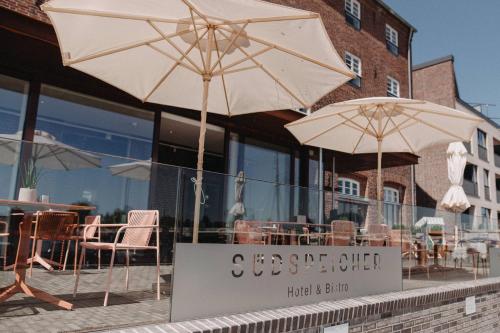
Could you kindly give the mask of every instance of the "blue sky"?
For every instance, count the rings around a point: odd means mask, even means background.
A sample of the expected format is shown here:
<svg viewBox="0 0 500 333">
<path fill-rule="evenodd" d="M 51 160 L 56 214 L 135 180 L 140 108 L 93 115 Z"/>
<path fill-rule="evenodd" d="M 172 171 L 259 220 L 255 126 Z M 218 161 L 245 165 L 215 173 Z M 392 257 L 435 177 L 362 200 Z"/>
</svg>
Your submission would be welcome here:
<svg viewBox="0 0 500 333">
<path fill-rule="evenodd" d="M 460 95 L 462 99 L 468 102 L 476 102 L 497 104 L 488 108 L 488 115 L 500 123 L 500 0 L 384 0 L 387 4 L 419 30 L 415 35 L 413 43 L 414 65 L 450 54 L 455 56 L 455 66 Z"/>
</svg>

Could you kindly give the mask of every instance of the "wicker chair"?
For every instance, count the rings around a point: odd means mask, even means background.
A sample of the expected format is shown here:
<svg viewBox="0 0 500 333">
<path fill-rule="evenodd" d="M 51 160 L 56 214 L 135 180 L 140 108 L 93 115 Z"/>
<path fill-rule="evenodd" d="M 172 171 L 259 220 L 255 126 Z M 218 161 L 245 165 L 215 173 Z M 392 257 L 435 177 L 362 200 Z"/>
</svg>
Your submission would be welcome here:
<svg viewBox="0 0 500 333">
<path fill-rule="evenodd" d="M 7 222 L 3 221 L 0 221 L 0 228 L 1 226 L 0 233 L 0 238 L 5 238 L 5 241 L 3 246 L 3 250 L 1 254 L 0 258 L 3 258 L 3 270 L 5 270 L 7 266 L 7 255 L 8 239 L 9 235 Z"/>
<path fill-rule="evenodd" d="M 256 244 L 265 245 L 266 241 L 265 233 L 262 232 L 260 228 L 260 223 L 255 221 L 249 221 L 237 220 L 234 224 L 234 234 L 233 243 L 242 244 Z"/>
<path fill-rule="evenodd" d="M 387 225 L 383 224 L 382 224 L 373 223 L 368 225 L 367 230 L 367 235 L 368 245 L 371 246 L 386 246 L 389 239 L 389 229 Z"/>
<path fill-rule="evenodd" d="M 100 242 L 101 238 L 101 229 L 94 225 L 100 224 L 101 220 L 101 216 L 86 216 L 84 225 L 78 225 L 79 232 L 74 235 L 68 239 L 68 245 L 67 245 L 65 258 L 63 266 L 63 270 L 66 270 L 66 266 L 70 247 L 71 242 L 74 241 L 75 243 L 74 266 L 74 273 L 76 276 L 78 253 L 78 248 L 79 242 L 86 240 L 92 240 Z M 98 269 L 100 269 L 101 254 L 101 250 L 98 250 Z M 90 225 L 92 227 L 85 228 Z M 85 261 L 85 255 L 84 257 L 84 263 Z"/>
<path fill-rule="evenodd" d="M 47 211 L 40 212 L 37 212 L 34 227 L 34 231 L 31 237 L 33 241 L 32 244 L 32 249 L 30 263 L 30 270 L 29 275 L 32 276 L 33 263 L 38 260 L 43 266 L 45 260 L 41 258 L 38 252 L 39 246 L 44 241 L 65 241 L 71 239 L 75 233 L 75 231 L 78 226 L 78 214 L 73 212 Z M 61 253 L 61 259 L 59 263 L 61 266 L 62 258 L 62 251 Z"/>
<path fill-rule="evenodd" d="M 129 250 L 156 250 L 157 274 L 157 299 L 160 300 L 160 269 L 159 244 L 160 240 L 159 231 L 159 212 L 156 210 L 133 210 L 128 213 L 127 224 L 90 224 L 85 227 L 84 232 L 84 241 L 80 243 L 82 250 L 78 267 L 73 296 L 76 297 L 81 269 L 86 250 L 95 250 L 112 251 L 111 259 L 106 286 L 104 302 L 104 306 L 108 305 L 109 294 L 116 251 L 126 251 L 126 271 L 125 286 L 128 291 L 129 273 Z M 86 236 L 91 228 L 119 228 L 117 232 L 113 243 L 99 242 L 88 242 Z M 150 240 L 154 229 L 155 230 L 156 240 L 156 245 L 150 245 Z"/>
<path fill-rule="evenodd" d="M 354 222 L 343 220 L 335 220 L 331 222 L 331 230 L 332 232 L 330 237 L 328 238 L 326 243 L 329 245 L 338 246 L 350 246 L 354 244 L 356 233 L 356 228 Z"/>
</svg>

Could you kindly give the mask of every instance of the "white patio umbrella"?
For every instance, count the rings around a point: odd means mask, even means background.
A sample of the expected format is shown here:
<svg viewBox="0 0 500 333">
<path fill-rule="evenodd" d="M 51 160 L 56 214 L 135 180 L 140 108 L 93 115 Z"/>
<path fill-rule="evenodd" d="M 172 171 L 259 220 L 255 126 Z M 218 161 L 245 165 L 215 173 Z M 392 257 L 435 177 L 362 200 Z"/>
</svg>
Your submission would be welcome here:
<svg viewBox="0 0 500 333">
<path fill-rule="evenodd" d="M 240 171 L 234 181 L 235 182 L 234 186 L 235 192 L 235 202 L 234 204 L 229 211 L 229 215 L 230 214 L 236 217 L 245 215 L 245 209 L 243 201 L 243 193 L 245 182 L 246 182 L 244 172 Z"/>
<path fill-rule="evenodd" d="M 303 144 L 350 153 L 377 153 L 377 199 L 378 203 L 377 220 L 381 223 L 382 213 L 382 182 L 381 169 L 383 152 L 407 152 L 415 154 L 423 149 L 435 144 L 457 141 L 469 141 L 476 127 L 483 120 L 473 115 L 425 101 L 388 97 L 373 97 L 337 103 L 325 107 L 306 117 L 286 125 L 287 129 Z"/>
<path fill-rule="evenodd" d="M 99 157 L 93 154 L 83 151 L 71 146 L 58 141 L 54 136 L 45 131 L 35 130 L 33 143 L 31 149 L 31 157 L 36 167 L 57 170 L 69 170 L 87 168 L 94 168 L 99 167 L 101 163 Z M 0 134 L 0 164 L 4 164 L 11 165 L 15 164 L 19 156 L 21 145 L 21 133 L 15 134 Z"/>
<path fill-rule="evenodd" d="M 96 77 L 127 92 L 143 101 L 202 111 L 199 142 L 193 236 L 193 243 L 198 240 L 203 159 L 207 112 L 231 116 L 256 112 L 287 109 L 308 108 L 323 96 L 354 77 L 335 50 L 318 14 L 256 0 L 52 0 L 42 6 L 55 28 L 64 64 Z"/>
<path fill-rule="evenodd" d="M 145 181 L 150 180 L 151 172 L 151 160 L 145 161 L 137 161 L 112 165 L 108 167 L 110 169 L 112 176 L 120 176 L 132 179 Z"/>
<path fill-rule="evenodd" d="M 463 176 L 467 160 L 467 151 L 462 142 L 453 142 L 448 145 L 447 154 L 448 178 L 449 178 L 451 185 L 450 187 L 444 196 L 441 203 L 441 207 L 457 212 L 461 212 L 470 207 L 470 204 L 462 187 L 463 180 Z"/>
</svg>

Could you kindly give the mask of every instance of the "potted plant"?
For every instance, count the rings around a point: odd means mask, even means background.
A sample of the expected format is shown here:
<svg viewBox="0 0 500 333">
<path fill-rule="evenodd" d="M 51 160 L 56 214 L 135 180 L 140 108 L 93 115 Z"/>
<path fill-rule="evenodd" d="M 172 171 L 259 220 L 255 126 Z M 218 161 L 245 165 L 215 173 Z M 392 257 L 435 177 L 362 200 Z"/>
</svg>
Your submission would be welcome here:
<svg viewBox="0 0 500 333">
<path fill-rule="evenodd" d="M 429 231 L 429 235 L 432 236 L 442 236 L 443 234 L 443 227 L 439 225 L 432 225 Z"/>
<path fill-rule="evenodd" d="M 41 173 L 37 169 L 33 160 L 30 159 L 24 166 L 23 171 L 21 178 L 21 187 L 19 191 L 18 199 L 19 201 L 36 202 L 37 200 L 37 190 L 36 188 L 40 179 Z"/>
</svg>

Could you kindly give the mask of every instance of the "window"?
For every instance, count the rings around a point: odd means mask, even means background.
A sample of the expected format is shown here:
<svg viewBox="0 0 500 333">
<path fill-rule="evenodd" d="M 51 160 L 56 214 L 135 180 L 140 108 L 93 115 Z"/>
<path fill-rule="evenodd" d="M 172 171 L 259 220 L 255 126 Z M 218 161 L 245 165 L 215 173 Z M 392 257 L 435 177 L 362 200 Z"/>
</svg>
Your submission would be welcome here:
<svg viewBox="0 0 500 333">
<path fill-rule="evenodd" d="M 353 86 L 360 87 L 361 85 L 361 79 L 362 73 L 361 62 L 360 58 L 348 52 L 345 52 L 345 62 L 347 66 L 355 75 L 356 73 L 356 78 L 352 79 L 350 82 Z"/>
<path fill-rule="evenodd" d="M 487 230 L 489 229 L 490 213 L 491 213 L 490 209 L 482 207 L 481 210 L 481 218 L 479 228 L 479 230 Z"/>
<path fill-rule="evenodd" d="M 467 163 L 464 170 L 463 183 L 463 188 L 465 192 L 467 195 L 478 196 L 477 171 L 477 166 L 472 164 Z"/>
<path fill-rule="evenodd" d="M 386 35 L 386 45 L 388 50 L 395 55 L 399 55 L 398 40 L 398 32 L 393 28 L 389 25 L 386 25 L 385 33 Z"/>
<path fill-rule="evenodd" d="M 337 191 L 342 194 L 347 195 L 359 196 L 360 190 L 360 186 L 359 182 L 348 178 L 339 178 L 338 181 L 338 187 Z"/>
<path fill-rule="evenodd" d="M 400 195 L 399 190 L 391 187 L 384 187 L 384 216 L 386 225 L 392 226 L 400 224 Z"/>
<path fill-rule="evenodd" d="M 485 169 L 484 170 L 483 176 L 484 186 L 484 192 L 485 198 L 486 200 L 490 200 L 490 194 L 489 177 L 489 171 Z"/>
<path fill-rule="evenodd" d="M 361 9 L 360 4 L 357 0 L 345 0 L 345 12 L 346 22 L 352 26 L 357 30 L 360 30 Z"/>
<path fill-rule="evenodd" d="M 400 90 L 399 81 L 391 77 L 387 77 L 387 96 L 392 97 L 400 97 Z"/>
<path fill-rule="evenodd" d="M 488 161 L 487 142 L 487 134 L 483 131 L 479 129 L 477 130 L 478 140 L 478 156 L 481 160 L 486 161 Z"/>
<path fill-rule="evenodd" d="M 129 158 L 140 160 L 147 160 L 151 158 L 153 129 L 153 113 L 74 92 L 42 84 L 35 129 L 42 135 L 53 137 L 57 141 L 74 148 L 91 152 L 102 158 L 100 167 L 65 170 L 43 169 L 38 189 L 40 194 L 49 194 L 52 201 L 64 203 L 86 202 L 97 206 L 99 215 L 111 214 L 117 210 L 144 209 L 148 207 L 149 182 L 136 180 L 120 176 L 113 176 L 107 166 L 131 162 Z"/>
<path fill-rule="evenodd" d="M 17 140 L 22 140 L 22 131 L 28 91 L 28 83 L 11 77 L 0 75 L 0 146 L 5 147 L 0 154 L 0 185 L 0 198 L 13 198 L 15 194 L 15 183 L 17 166 L 15 167 L 18 157 L 16 152 L 20 152 L 20 144 Z M 12 154 L 6 153 L 11 152 Z"/>
</svg>

